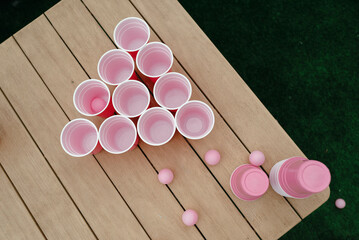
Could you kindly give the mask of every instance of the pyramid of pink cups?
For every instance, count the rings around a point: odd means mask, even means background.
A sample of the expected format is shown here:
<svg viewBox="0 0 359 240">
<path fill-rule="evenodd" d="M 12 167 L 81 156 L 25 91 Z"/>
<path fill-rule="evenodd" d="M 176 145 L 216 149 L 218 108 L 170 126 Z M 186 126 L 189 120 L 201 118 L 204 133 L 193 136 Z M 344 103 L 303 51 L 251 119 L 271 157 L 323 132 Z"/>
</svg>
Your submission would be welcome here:
<svg viewBox="0 0 359 240">
<path fill-rule="evenodd" d="M 195 100 L 190 101 L 192 90 L 191 84 L 187 77 L 177 72 L 171 72 L 173 61 L 173 55 L 171 49 L 166 45 L 160 42 L 149 42 L 150 34 L 150 28 L 144 20 L 134 17 L 129 17 L 119 22 L 114 31 L 114 40 L 119 49 L 112 49 L 103 54 L 98 63 L 97 70 L 101 80 L 91 79 L 83 81 L 74 91 L 73 102 L 77 111 L 86 116 L 99 116 L 105 118 L 98 130 L 90 120 L 80 118 L 70 121 L 63 129 L 60 137 L 62 146 L 66 153 L 75 157 L 79 157 L 97 153 L 103 149 L 112 154 L 122 154 L 135 148 L 140 139 L 147 144 L 154 146 L 160 146 L 169 142 L 175 134 L 176 128 L 184 137 L 192 139 L 201 139 L 210 133 L 214 125 L 214 113 L 206 103 Z M 153 95 L 158 106 L 150 106 L 151 95 L 149 89 L 138 78 L 135 71 L 137 69 L 143 80 L 154 84 Z M 115 87 L 111 95 L 108 85 Z"/>
<path fill-rule="evenodd" d="M 166 45 L 160 42 L 149 42 L 150 30 L 146 22 L 140 18 L 130 17 L 119 22 L 114 31 L 114 41 L 119 49 L 112 49 L 103 54 L 98 63 L 97 70 L 101 80 L 93 79 L 86 80 L 77 86 L 73 96 L 73 103 L 78 112 L 88 117 L 97 116 L 105 118 L 99 129 L 89 120 L 82 118 L 75 119 L 66 124 L 61 133 L 60 140 L 64 151 L 74 157 L 80 157 L 92 154 L 96 154 L 103 149 L 112 154 L 122 154 L 135 148 L 140 139 L 147 144 L 154 146 L 160 146 L 169 142 L 177 131 L 185 137 L 191 139 L 200 139 L 206 137 L 213 128 L 215 120 L 213 112 L 206 103 L 196 100 L 190 100 L 192 92 L 191 84 L 187 77 L 177 72 L 171 72 L 173 61 L 173 55 L 171 49 Z M 300 198 L 308 197 L 315 193 L 323 191 L 330 183 L 330 174 L 325 165 L 317 161 L 296 157 L 281 161 L 272 168 L 269 178 L 259 166 L 263 164 L 265 159 L 264 154 L 259 151 L 255 151 L 250 154 L 249 159 L 250 164 L 241 165 L 234 170 L 230 179 L 230 186 L 234 195 L 243 200 L 252 201 L 261 197 L 267 190 L 270 182 L 273 189 L 279 194 L 287 197 Z M 185 211 L 182 217 L 184 224 L 191 226 L 197 222 L 198 216 L 194 210 L 190 209 Z M 172 182 L 174 176 L 172 171 L 166 168 L 159 171 L 158 178 L 161 183 L 168 184 Z M 220 153 L 213 149 L 206 153 L 205 160 L 208 165 L 217 165 L 220 160 Z M 135 69 L 137 69 L 142 79 L 148 83 L 153 83 L 153 96 L 158 106 L 151 106 L 151 95 L 149 89 L 137 77 Z M 112 93 L 107 85 L 116 87 Z"/>
</svg>

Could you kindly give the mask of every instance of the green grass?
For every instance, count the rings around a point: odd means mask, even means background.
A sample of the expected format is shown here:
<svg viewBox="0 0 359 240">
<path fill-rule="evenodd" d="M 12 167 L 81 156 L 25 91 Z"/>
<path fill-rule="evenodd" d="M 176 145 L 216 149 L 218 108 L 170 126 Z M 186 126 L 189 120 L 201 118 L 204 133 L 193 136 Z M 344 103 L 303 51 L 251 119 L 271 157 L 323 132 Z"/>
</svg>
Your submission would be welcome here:
<svg viewBox="0 0 359 240">
<path fill-rule="evenodd" d="M 359 2 L 355 0 L 329 1 L 310 0 L 296 1 L 288 1 L 274 0 L 268 3 L 266 1 L 180 0 L 181 3 L 264 104 L 302 150 L 309 158 L 323 161 L 330 169 L 332 174 L 331 197 L 326 203 L 285 235 L 282 239 L 352 239 L 359 238 L 358 202 L 359 192 L 358 188 L 359 178 L 359 94 Z M 5 0 L 0 2 L 0 43 L 38 16 L 58 1 L 54 0 Z M 334 200 L 340 197 L 347 201 L 347 207 L 342 210 L 335 209 Z"/>
<path fill-rule="evenodd" d="M 263 1 L 179 0 L 184 7 L 246 82 L 263 103 L 307 156 L 312 159 L 317 159 L 325 163 L 331 170 L 332 178 L 330 199 L 321 207 L 285 235 L 282 239 L 350 239 L 359 238 L 358 202 L 359 160 L 359 39 L 359 1 L 320 1 L 316 0 L 294 1 L 273 0 L 269 2 Z M 347 207 L 342 210 L 335 209 L 334 202 L 339 196 L 347 201 Z"/>
</svg>

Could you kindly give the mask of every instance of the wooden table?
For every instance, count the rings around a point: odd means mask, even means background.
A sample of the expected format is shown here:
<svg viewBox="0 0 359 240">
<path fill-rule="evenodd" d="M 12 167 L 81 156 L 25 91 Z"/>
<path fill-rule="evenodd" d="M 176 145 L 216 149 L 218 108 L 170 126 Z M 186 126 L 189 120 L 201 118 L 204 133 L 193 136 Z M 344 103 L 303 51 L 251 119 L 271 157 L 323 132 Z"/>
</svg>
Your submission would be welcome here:
<svg viewBox="0 0 359 240">
<path fill-rule="evenodd" d="M 329 189 L 305 200 L 286 199 L 278 195 L 271 189 L 261 198 L 253 202 L 241 201 L 230 191 L 229 180 L 231 172 L 239 165 L 247 163 L 249 152 L 258 149 L 265 153 L 266 159 L 263 169 L 268 173 L 275 163 L 288 157 L 304 155 L 259 100 L 178 2 L 174 0 L 105 0 L 63 0 L 13 36 L 0 45 L 1 72 L 0 115 L 0 226 L 0 239 L 226 239 L 274 239 L 280 237 L 327 200 L 330 193 Z M 175 60 L 173 70 L 185 74 L 192 81 L 193 93 L 192 99 L 198 99 L 209 103 L 215 111 L 216 122 L 212 134 L 201 140 L 187 140 L 177 133 L 169 143 L 161 147 L 152 147 L 141 142 L 135 150 L 118 156 L 109 154 L 104 151 L 94 157 L 72 158 L 61 149 L 59 138 L 62 127 L 71 119 L 83 116 L 76 112 L 72 102 L 72 94 L 79 83 L 88 78 L 98 78 L 97 63 L 103 52 L 115 48 L 112 37 L 113 29 L 120 20 L 129 16 L 143 17 L 152 28 L 151 41 L 162 41 L 169 45 L 174 52 Z M 199 212 L 199 220 L 196 227 L 186 227 L 181 221 L 182 212 L 189 207 Z M 204 153 L 213 147 L 222 153 L 222 162 L 214 167 L 206 165 L 203 160 Z M 175 180 L 167 187 L 157 181 L 157 171 L 167 166 L 175 172 Z M 91 118 L 98 126 L 103 119 Z"/>
</svg>

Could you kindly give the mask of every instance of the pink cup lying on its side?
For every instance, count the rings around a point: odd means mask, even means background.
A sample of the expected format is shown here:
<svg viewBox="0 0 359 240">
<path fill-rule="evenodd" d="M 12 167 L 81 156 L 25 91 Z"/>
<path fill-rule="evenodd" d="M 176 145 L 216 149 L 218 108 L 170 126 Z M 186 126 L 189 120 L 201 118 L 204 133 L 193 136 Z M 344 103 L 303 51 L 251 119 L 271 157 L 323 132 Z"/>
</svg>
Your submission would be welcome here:
<svg viewBox="0 0 359 240">
<path fill-rule="evenodd" d="M 79 118 L 73 120 L 66 124 L 61 133 L 60 140 L 62 147 L 66 153 L 74 157 L 80 157 L 85 156 L 91 154 L 96 154 L 102 150 L 102 148 L 99 142 L 99 136 L 98 131 L 95 125 L 90 121 L 86 119 Z"/>
<path fill-rule="evenodd" d="M 140 116 L 148 107 L 150 103 L 150 95 L 149 91 L 146 86 L 142 83 L 138 81 L 133 80 L 129 80 L 122 83 L 117 86 L 113 93 L 112 101 L 116 112 L 127 117 L 132 118 Z"/>
<path fill-rule="evenodd" d="M 180 107 L 177 111 L 175 116 L 177 128 L 180 133 L 185 137 L 191 139 L 201 139 L 208 135 L 212 131 L 214 124 L 215 120 L 213 111 L 208 105 L 203 102 L 195 100 L 193 100 L 186 103 Z"/>
<path fill-rule="evenodd" d="M 254 166 L 250 164 L 246 164 L 238 167 L 234 170 L 231 176 L 230 181 L 230 186 L 233 193 L 239 198 L 243 200 L 252 201 L 257 199 L 261 197 L 267 190 L 269 185 L 269 181 L 267 176 L 263 170 L 258 167 Z"/>
<path fill-rule="evenodd" d="M 89 79 L 79 84 L 74 93 L 73 98 L 74 105 L 77 110 L 82 114 L 88 116 L 98 116 L 106 118 L 114 114 L 114 109 L 112 104 L 110 92 L 107 86 L 101 81 L 94 79 Z"/>
<path fill-rule="evenodd" d="M 104 82 L 110 85 L 117 85 L 127 80 L 132 79 L 137 79 L 135 71 L 135 64 L 130 54 L 122 50 L 116 49 L 107 51 L 105 54 L 103 54 L 98 63 L 97 69 L 100 77 Z"/>
<path fill-rule="evenodd" d="M 138 138 L 135 124 L 128 118 L 123 116 L 117 115 L 107 118 L 101 125 L 99 131 L 99 139 L 102 146 L 105 150 L 113 154 L 120 154 L 131 150 L 136 147 L 138 142 Z"/>
<path fill-rule="evenodd" d="M 154 93 L 154 97 L 157 102 L 160 106 L 165 108 L 171 111 L 175 111 L 184 104 L 189 101 L 192 93 L 192 89 L 191 84 L 187 78 L 183 75 L 179 73 L 175 72 L 170 72 L 160 77 L 155 83 L 153 93 Z"/>
<path fill-rule="evenodd" d="M 273 166 L 270 172 L 270 182 L 273 189 L 279 194 L 283 196 L 294 198 L 306 198 L 316 193 L 318 193 L 324 190 L 329 186 L 331 178 L 330 172 L 328 168 L 322 163 L 318 161 L 313 160 L 309 160 L 303 157 L 291 157 L 293 158 L 286 159 L 279 162 Z"/>
<path fill-rule="evenodd" d="M 157 79 L 166 73 L 169 72 L 173 64 L 173 55 L 171 49 L 166 45 L 160 42 L 150 42 L 140 49 L 137 55 L 136 64 L 138 69 L 144 76 L 149 78 L 152 82 L 156 82 Z"/>
<path fill-rule="evenodd" d="M 143 20 L 139 18 L 135 17 L 129 17 L 120 21 L 117 25 L 114 30 L 114 40 L 117 46 L 127 52 L 135 59 L 138 52 L 149 40 L 150 36 L 150 29 L 147 23 Z"/>
<path fill-rule="evenodd" d="M 158 107 L 154 107 L 145 111 L 140 117 L 137 124 L 138 133 L 141 139 L 146 143 L 153 146 L 159 146 L 169 142 L 172 138 L 176 130 L 175 121 L 173 116 L 168 110 Z"/>
</svg>

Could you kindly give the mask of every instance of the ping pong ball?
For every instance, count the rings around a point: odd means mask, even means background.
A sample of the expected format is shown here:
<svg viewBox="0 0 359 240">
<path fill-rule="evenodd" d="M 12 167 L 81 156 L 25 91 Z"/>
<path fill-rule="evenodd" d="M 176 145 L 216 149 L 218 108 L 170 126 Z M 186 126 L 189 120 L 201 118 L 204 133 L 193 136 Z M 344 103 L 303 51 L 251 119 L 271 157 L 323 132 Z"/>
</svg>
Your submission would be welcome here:
<svg viewBox="0 0 359 240">
<path fill-rule="evenodd" d="M 173 173 L 170 169 L 166 168 L 161 170 L 160 170 L 158 174 L 158 180 L 163 184 L 167 184 L 171 183 L 174 177 Z"/>
<path fill-rule="evenodd" d="M 106 106 L 106 101 L 105 101 L 101 98 L 94 98 L 91 103 L 91 107 L 93 111 L 97 112 L 101 112 Z"/>
<path fill-rule="evenodd" d="M 338 198 L 335 202 L 335 206 L 340 209 L 343 209 L 346 205 L 346 203 L 344 199 L 339 198 L 339 200 Z"/>
<path fill-rule="evenodd" d="M 182 215 L 182 219 L 183 223 L 187 226 L 192 226 L 196 224 L 198 220 L 198 215 L 196 211 L 191 209 L 189 209 L 185 211 Z"/>
<path fill-rule="evenodd" d="M 265 158 L 264 154 L 260 151 L 256 150 L 257 151 L 253 151 L 249 156 L 249 160 L 251 164 L 255 166 L 259 166 L 263 164 L 265 160 Z"/>
<path fill-rule="evenodd" d="M 221 157 L 219 152 L 216 150 L 212 150 L 214 149 L 210 150 L 205 154 L 205 162 L 210 165 L 215 165 L 219 163 Z"/>
</svg>

